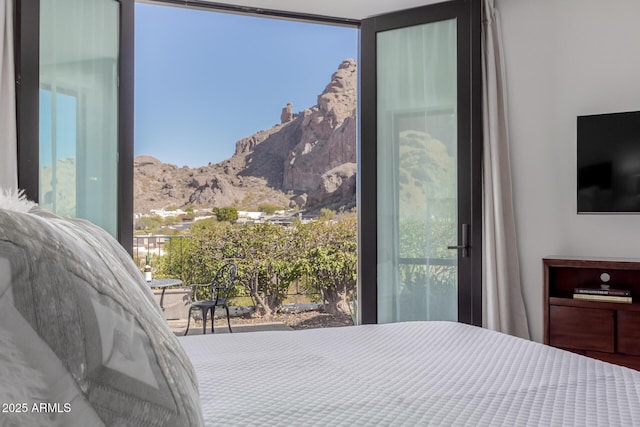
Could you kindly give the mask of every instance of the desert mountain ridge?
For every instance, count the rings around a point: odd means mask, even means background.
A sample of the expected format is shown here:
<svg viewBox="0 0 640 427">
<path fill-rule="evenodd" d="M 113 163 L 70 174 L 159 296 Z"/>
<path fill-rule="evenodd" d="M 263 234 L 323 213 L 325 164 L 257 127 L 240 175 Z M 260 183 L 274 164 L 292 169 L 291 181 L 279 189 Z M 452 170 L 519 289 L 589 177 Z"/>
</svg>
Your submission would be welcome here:
<svg viewBox="0 0 640 427">
<path fill-rule="evenodd" d="M 236 142 L 235 152 L 228 160 L 195 168 L 164 163 L 147 154 L 134 158 L 134 209 L 136 213 L 146 213 L 150 210 L 171 206 L 216 207 L 232 206 L 244 209 L 256 209 L 261 204 L 266 204 L 312 210 L 324 207 L 334 208 L 355 206 L 356 177 L 356 147 L 357 63 L 350 58 L 341 63 L 323 92 L 318 96 L 317 104 L 295 114 L 290 103 L 281 110 L 281 123 Z"/>
</svg>

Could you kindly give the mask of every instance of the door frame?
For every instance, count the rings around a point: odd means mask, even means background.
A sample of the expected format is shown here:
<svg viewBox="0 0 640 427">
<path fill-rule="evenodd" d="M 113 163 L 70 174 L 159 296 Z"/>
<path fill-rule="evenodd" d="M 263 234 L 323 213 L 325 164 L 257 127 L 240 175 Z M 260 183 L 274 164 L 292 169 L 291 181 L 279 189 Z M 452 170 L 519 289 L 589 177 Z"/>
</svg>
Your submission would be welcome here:
<svg viewBox="0 0 640 427">
<path fill-rule="evenodd" d="M 220 4 L 194 0 L 194 6 L 201 8 L 280 17 L 360 27 L 358 131 L 358 150 L 359 156 L 357 180 L 358 232 L 358 315 L 360 323 L 377 323 L 377 240 L 375 231 L 377 227 L 376 136 L 376 100 L 375 47 L 362 42 L 379 31 L 385 18 L 397 23 L 405 23 L 407 14 L 424 19 L 424 12 L 428 13 L 432 21 L 442 19 L 452 11 L 467 11 L 469 25 L 463 36 L 468 40 L 470 50 L 463 60 L 471 71 L 471 78 L 463 84 L 470 88 L 470 135 L 472 143 L 470 162 L 472 224 L 471 243 L 477 256 L 472 257 L 471 275 L 475 285 L 459 289 L 459 321 L 477 325 L 482 323 L 481 244 L 482 240 L 481 215 L 482 200 L 481 163 L 482 153 L 481 82 L 481 2 L 476 0 L 454 0 L 362 20 L 346 19 Z M 37 200 L 39 193 L 39 8 L 40 0 L 16 0 L 15 15 L 15 47 L 18 130 L 18 163 L 19 187 L 24 189 L 30 199 Z M 133 115 L 134 53 L 133 42 L 135 0 L 116 0 L 121 3 L 120 80 L 118 191 L 118 240 L 128 251 L 132 252 L 133 218 Z M 154 0 L 149 3 L 184 5 L 181 0 Z M 365 69 L 370 72 L 363 78 Z"/>
<path fill-rule="evenodd" d="M 15 15 L 15 47 L 18 151 L 18 184 L 30 200 L 39 201 L 39 74 L 40 0 L 16 0 Z M 134 88 L 134 0 L 112 0 L 120 3 L 119 74 L 118 113 L 118 174 L 117 238 L 121 245 L 131 254 L 133 249 L 133 198 Z"/>
<path fill-rule="evenodd" d="M 39 29 L 40 0 L 15 0 L 16 4 L 14 9 L 16 82 L 18 154 L 18 187 L 24 190 L 29 199 L 37 201 L 39 197 Z M 133 253 L 133 218 L 134 126 L 134 65 L 135 57 L 134 40 L 135 0 L 114 0 L 121 4 L 120 27 L 119 94 L 118 165 L 118 242 L 132 255 Z M 188 7 L 259 16 L 272 17 L 354 27 L 360 27 L 360 20 L 244 6 L 240 6 L 199 0 L 192 0 L 187 4 L 182 0 L 147 0 L 148 3 L 169 6 Z M 143 4 L 146 0 L 138 0 Z"/>
<path fill-rule="evenodd" d="M 358 314 L 360 323 L 373 324 L 378 322 L 377 273 L 377 101 L 376 47 L 375 39 L 378 32 L 448 19 L 457 18 L 458 62 L 458 181 L 459 185 L 458 224 L 471 224 L 470 244 L 472 256 L 463 258 L 462 251 L 458 251 L 458 322 L 482 326 L 482 175 L 481 171 L 482 151 L 482 82 L 481 59 L 481 2 L 473 0 L 455 0 L 406 10 L 399 11 L 363 20 L 361 25 L 359 93 L 359 123 L 360 159 L 358 175 L 359 185 L 358 221 L 359 245 L 358 275 L 359 285 L 358 299 L 359 307 Z M 460 183 L 466 183 L 465 192 L 460 193 Z M 460 243 L 450 242 L 454 246 Z"/>
</svg>

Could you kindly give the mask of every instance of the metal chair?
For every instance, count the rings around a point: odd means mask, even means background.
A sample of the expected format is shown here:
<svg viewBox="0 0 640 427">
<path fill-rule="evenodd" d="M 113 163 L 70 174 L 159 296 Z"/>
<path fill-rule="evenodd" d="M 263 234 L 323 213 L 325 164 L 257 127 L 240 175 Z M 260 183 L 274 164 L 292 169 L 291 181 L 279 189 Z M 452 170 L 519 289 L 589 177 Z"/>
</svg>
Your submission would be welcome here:
<svg viewBox="0 0 640 427">
<path fill-rule="evenodd" d="M 187 326 L 184 335 L 188 335 L 191 317 L 191 313 L 193 309 L 198 309 L 202 312 L 203 330 L 203 334 L 206 334 L 206 324 L 209 311 L 211 312 L 211 332 L 214 333 L 214 315 L 216 307 L 224 307 L 226 311 L 229 332 L 232 333 L 230 322 L 229 308 L 227 304 L 228 296 L 234 285 L 237 274 L 237 265 L 231 262 L 223 265 L 217 272 L 212 282 L 208 284 L 196 284 L 192 285 L 194 289 L 193 294 L 193 300 L 189 309 Z M 207 300 L 198 300 L 197 293 L 199 287 L 208 287 L 211 299 Z"/>
</svg>

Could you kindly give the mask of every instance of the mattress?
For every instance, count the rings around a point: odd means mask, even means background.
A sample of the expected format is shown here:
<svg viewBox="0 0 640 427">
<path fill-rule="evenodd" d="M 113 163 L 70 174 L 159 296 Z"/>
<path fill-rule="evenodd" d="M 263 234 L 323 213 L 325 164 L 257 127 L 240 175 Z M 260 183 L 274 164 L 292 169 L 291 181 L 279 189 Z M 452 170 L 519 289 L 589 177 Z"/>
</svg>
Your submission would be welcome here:
<svg viewBox="0 0 640 427">
<path fill-rule="evenodd" d="M 192 361 L 197 374 L 205 425 L 246 426 L 305 426 L 309 425 L 342 426 L 432 426 L 627 426 L 640 425 L 640 372 L 588 358 L 540 344 L 479 328 L 452 322 L 408 322 L 402 323 L 308 330 L 242 333 L 181 337 L 180 341 Z"/>
</svg>

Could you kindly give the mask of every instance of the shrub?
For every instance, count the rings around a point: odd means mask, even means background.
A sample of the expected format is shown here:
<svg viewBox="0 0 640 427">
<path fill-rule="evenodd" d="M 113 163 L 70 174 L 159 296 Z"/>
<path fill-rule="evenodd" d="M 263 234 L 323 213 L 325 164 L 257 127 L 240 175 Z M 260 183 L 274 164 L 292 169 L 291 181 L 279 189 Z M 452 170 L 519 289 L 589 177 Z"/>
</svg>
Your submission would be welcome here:
<svg viewBox="0 0 640 427">
<path fill-rule="evenodd" d="M 159 228 L 162 225 L 163 221 L 162 217 L 155 215 L 148 216 L 144 216 L 136 219 L 135 224 L 135 230 L 151 230 Z"/>
<path fill-rule="evenodd" d="M 184 284 L 207 283 L 214 277 L 216 270 L 230 259 L 238 264 L 238 284 L 234 295 L 249 295 L 256 303 L 259 313 L 268 316 L 280 309 L 292 284 L 306 275 L 308 279 L 305 286 L 307 291 L 320 294 L 330 313 L 341 311 L 348 313 L 348 301 L 355 292 L 357 268 L 356 216 L 344 214 L 335 221 L 316 221 L 305 224 L 296 220 L 291 228 L 269 223 L 246 225 L 212 221 L 197 221 L 192 229 L 190 239 L 173 239 L 165 245 L 165 256 L 157 263 L 161 274 L 177 277 L 181 275 Z"/>
<path fill-rule="evenodd" d="M 309 284 L 310 290 L 320 293 L 326 305 L 327 312 L 334 314 L 341 312 L 350 315 L 349 301 L 356 292 L 357 280 L 357 224 L 355 215 L 343 215 L 338 222 L 320 221 L 300 226 L 308 228 L 306 235 L 310 244 L 304 254 L 303 268 L 310 278 Z"/>
<path fill-rule="evenodd" d="M 320 211 L 319 219 L 322 221 L 327 221 L 331 220 L 336 216 L 336 212 L 332 210 L 326 208 L 322 208 Z"/>
<path fill-rule="evenodd" d="M 174 224 L 178 222 L 179 222 L 180 219 L 176 216 L 171 216 L 164 218 L 163 224 Z"/>
<path fill-rule="evenodd" d="M 215 208 L 211 211 L 215 214 L 218 221 L 234 221 L 238 219 L 238 210 L 233 207 L 225 207 L 223 208 Z"/>
</svg>

